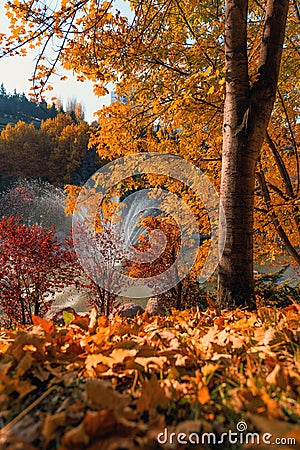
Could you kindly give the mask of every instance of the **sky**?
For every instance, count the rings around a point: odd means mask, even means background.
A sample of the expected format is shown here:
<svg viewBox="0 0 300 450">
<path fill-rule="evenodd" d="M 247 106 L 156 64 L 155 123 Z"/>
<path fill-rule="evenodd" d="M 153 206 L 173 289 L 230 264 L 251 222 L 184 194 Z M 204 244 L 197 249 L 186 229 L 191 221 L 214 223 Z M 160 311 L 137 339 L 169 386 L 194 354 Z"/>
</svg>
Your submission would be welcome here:
<svg viewBox="0 0 300 450">
<path fill-rule="evenodd" d="M 83 105 L 85 112 L 85 118 L 89 123 L 97 118 L 92 114 L 101 108 L 102 104 L 110 104 L 110 95 L 101 98 L 97 97 L 93 94 L 92 86 L 92 82 L 78 82 L 69 70 L 68 72 L 61 69 L 59 74 L 68 76 L 68 79 L 60 82 L 59 77 L 51 77 L 51 83 L 54 89 L 45 95 L 50 100 L 51 97 L 57 97 L 66 105 L 67 101 L 74 98 Z M 8 93 L 13 93 L 14 89 L 20 93 L 24 92 L 27 97 L 32 83 L 28 80 L 31 76 L 33 72 L 35 63 L 34 62 L 35 52 L 31 50 L 26 57 L 13 56 L 15 57 L 6 57 L 0 58 L 0 84 L 3 83 Z M 5 15 L 4 2 L 0 0 L 0 33 L 6 33 L 8 30 L 8 21 Z"/>
</svg>

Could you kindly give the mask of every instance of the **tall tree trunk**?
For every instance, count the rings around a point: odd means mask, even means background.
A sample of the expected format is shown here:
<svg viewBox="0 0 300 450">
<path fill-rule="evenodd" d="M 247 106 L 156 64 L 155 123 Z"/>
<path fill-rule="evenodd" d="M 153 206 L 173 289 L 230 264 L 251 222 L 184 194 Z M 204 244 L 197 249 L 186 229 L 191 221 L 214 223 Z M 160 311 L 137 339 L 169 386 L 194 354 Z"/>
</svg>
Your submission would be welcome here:
<svg viewBox="0 0 300 450">
<path fill-rule="evenodd" d="M 177 284 L 176 301 L 176 309 L 179 310 L 182 308 L 182 281 L 181 281 Z"/>
<path fill-rule="evenodd" d="M 40 308 L 40 303 L 38 297 L 34 296 L 34 314 L 37 316 L 39 316 Z"/>
<path fill-rule="evenodd" d="M 248 4 L 247 0 L 226 0 L 225 37 L 226 93 L 224 111 L 222 167 L 220 199 L 226 215 L 227 229 L 224 251 L 219 264 L 217 306 L 230 309 L 240 306 L 254 307 L 253 252 L 253 213 L 256 164 L 265 135 L 275 100 L 288 8 L 288 0 L 268 0 L 258 67 L 257 80 L 251 88 L 249 84 L 247 46 L 247 26 Z"/>
<path fill-rule="evenodd" d="M 21 295 L 19 295 L 19 300 L 21 307 L 22 321 L 22 325 L 25 325 L 26 323 L 25 308 L 24 301 Z"/>
</svg>

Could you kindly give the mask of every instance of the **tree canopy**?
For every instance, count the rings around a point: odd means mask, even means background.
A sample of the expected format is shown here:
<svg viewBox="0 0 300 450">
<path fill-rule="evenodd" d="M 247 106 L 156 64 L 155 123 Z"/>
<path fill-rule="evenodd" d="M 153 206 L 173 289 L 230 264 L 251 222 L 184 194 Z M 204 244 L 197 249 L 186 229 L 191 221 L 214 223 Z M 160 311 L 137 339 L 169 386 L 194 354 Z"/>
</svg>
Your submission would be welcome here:
<svg viewBox="0 0 300 450">
<path fill-rule="evenodd" d="M 88 149 L 88 144 L 91 127 L 83 120 L 77 121 L 68 114 L 60 113 L 55 117 L 42 121 L 39 128 L 34 127 L 34 123 L 27 123 L 19 120 L 16 124 L 8 124 L 2 131 L 0 135 L 0 153 L 1 187 L 4 188 L 17 178 L 37 178 L 63 188 L 65 184 L 70 183 L 81 185 L 89 178 L 100 165 L 100 161 L 93 148 Z"/>
</svg>

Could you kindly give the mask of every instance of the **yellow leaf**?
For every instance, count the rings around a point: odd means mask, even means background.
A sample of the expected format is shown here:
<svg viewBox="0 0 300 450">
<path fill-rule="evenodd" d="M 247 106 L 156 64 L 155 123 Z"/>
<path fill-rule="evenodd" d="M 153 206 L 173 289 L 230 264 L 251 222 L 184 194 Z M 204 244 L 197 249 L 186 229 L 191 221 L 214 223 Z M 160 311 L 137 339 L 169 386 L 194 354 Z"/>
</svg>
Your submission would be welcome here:
<svg viewBox="0 0 300 450">
<path fill-rule="evenodd" d="M 73 313 L 67 311 L 63 311 L 62 315 L 63 317 L 63 319 L 66 325 L 70 324 L 74 319 L 74 314 L 71 314 Z"/>
<path fill-rule="evenodd" d="M 208 76 L 211 72 L 213 69 L 212 65 L 211 67 L 210 65 L 203 74 L 203 76 Z"/>
</svg>

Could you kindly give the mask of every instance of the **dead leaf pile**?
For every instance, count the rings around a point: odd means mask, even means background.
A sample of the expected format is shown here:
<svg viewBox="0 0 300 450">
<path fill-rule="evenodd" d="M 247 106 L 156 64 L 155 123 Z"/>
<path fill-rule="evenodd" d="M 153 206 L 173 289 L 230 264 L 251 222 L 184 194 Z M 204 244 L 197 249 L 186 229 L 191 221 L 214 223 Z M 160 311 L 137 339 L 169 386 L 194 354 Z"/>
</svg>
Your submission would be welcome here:
<svg viewBox="0 0 300 450">
<path fill-rule="evenodd" d="M 212 308 L 205 312 L 175 311 L 168 317 L 150 317 L 146 314 L 132 319 L 116 317 L 112 320 L 102 317 L 95 320 L 95 316 L 78 317 L 66 326 L 58 327 L 51 322 L 35 317 L 33 327 L 18 327 L 15 331 L 2 329 L 0 333 L 0 449 L 26 449 L 95 450 L 184 448 L 175 442 L 162 445 L 156 439 L 167 427 L 169 433 L 215 433 L 217 437 L 229 429 L 236 430 L 236 424 L 243 419 L 250 430 L 270 433 L 275 436 L 296 436 L 300 445 L 299 425 L 300 421 L 299 324 L 298 305 L 293 305 L 281 310 L 262 308 L 257 313 L 238 310 L 220 315 Z"/>
</svg>

